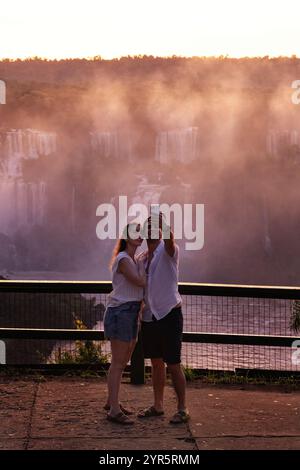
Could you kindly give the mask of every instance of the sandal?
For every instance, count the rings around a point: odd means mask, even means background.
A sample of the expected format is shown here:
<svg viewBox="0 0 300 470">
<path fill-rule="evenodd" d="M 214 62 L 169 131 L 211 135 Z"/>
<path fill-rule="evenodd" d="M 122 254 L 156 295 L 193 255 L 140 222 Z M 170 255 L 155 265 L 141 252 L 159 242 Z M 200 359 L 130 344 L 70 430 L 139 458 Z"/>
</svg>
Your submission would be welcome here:
<svg viewBox="0 0 300 470">
<path fill-rule="evenodd" d="M 161 416 L 164 415 L 164 411 L 157 411 L 154 406 L 150 406 L 150 407 L 140 411 L 137 416 L 140 418 L 144 418 Z"/>
<path fill-rule="evenodd" d="M 111 421 L 112 422 L 124 425 L 133 425 L 134 423 L 134 421 L 124 414 L 125 413 L 119 412 L 117 415 L 113 416 L 109 414 L 107 414 L 107 420 Z"/>
<path fill-rule="evenodd" d="M 132 410 L 126 409 L 121 403 L 120 406 L 119 404 L 120 408 L 120 409 L 125 415 L 129 416 L 134 415 L 134 412 Z M 110 406 L 111 405 L 107 404 L 102 408 L 106 411 L 109 411 L 110 410 Z"/>
<path fill-rule="evenodd" d="M 170 420 L 171 425 L 172 424 L 175 424 L 186 423 L 190 418 L 189 412 L 186 410 L 180 410 L 176 412 Z"/>
</svg>

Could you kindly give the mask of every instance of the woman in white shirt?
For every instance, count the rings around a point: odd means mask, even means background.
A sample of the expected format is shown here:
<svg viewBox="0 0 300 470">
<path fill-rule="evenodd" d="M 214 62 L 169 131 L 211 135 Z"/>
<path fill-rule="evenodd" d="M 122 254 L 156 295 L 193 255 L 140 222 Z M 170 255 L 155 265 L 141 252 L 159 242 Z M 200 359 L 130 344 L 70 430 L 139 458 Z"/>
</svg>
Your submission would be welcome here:
<svg viewBox="0 0 300 470">
<path fill-rule="evenodd" d="M 110 340 L 112 357 L 108 375 L 108 401 L 104 408 L 108 410 L 107 419 L 121 424 L 129 425 L 135 422 L 128 417 L 132 413 L 124 408 L 119 402 L 119 391 L 123 371 L 131 357 L 133 351 L 137 340 L 138 330 L 138 318 L 143 297 L 143 289 L 146 283 L 146 275 L 143 260 L 136 261 L 134 256 L 137 248 L 141 245 L 142 241 L 139 224 L 128 224 L 124 231 L 123 237 L 117 243 L 115 248 L 111 266 L 113 290 L 108 297 L 108 302 L 104 318 L 104 333 L 106 338 Z"/>
</svg>

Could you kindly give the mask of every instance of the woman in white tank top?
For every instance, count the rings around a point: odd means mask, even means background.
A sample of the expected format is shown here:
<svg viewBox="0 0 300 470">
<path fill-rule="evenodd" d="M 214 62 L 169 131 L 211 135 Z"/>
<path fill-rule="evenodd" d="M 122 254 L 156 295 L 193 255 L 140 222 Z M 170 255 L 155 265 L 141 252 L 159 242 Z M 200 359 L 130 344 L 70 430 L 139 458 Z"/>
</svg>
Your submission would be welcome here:
<svg viewBox="0 0 300 470">
<path fill-rule="evenodd" d="M 119 402 L 119 391 L 123 371 L 130 359 L 136 343 L 138 332 L 138 318 L 143 297 L 143 291 L 146 281 L 146 275 L 143 260 L 136 261 L 134 256 L 137 248 L 141 245 L 142 241 L 139 224 L 128 224 L 125 229 L 123 237 L 117 243 L 114 253 L 111 267 L 112 271 L 112 277 L 113 291 L 109 294 L 107 306 L 104 317 L 104 333 L 106 338 L 110 340 L 112 357 L 108 375 L 108 398 L 107 403 L 104 408 L 108 410 L 107 419 L 118 423 L 127 425 L 135 422 L 128 417 L 132 413 L 124 408 Z"/>
</svg>

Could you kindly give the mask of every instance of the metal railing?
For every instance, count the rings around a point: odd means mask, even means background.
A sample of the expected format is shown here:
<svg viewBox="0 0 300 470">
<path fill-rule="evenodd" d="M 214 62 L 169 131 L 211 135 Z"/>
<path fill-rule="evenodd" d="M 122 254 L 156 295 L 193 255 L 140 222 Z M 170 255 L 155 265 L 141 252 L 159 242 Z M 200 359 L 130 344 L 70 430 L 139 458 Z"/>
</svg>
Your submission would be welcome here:
<svg viewBox="0 0 300 470">
<path fill-rule="evenodd" d="M 184 299 L 183 306 L 186 313 L 185 330 L 183 334 L 183 342 L 192 345 L 221 345 L 230 346 L 234 345 L 247 347 L 290 348 L 293 342 L 300 338 L 290 332 L 288 325 L 291 301 L 300 300 L 300 287 L 250 286 L 214 284 L 186 283 L 179 283 L 179 290 Z M 10 314 L 9 322 L 0 317 L 0 339 L 7 340 L 45 340 L 62 341 L 79 340 L 102 341 L 104 337 L 103 331 L 91 329 L 60 328 L 60 317 L 56 318 L 59 328 L 50 328 L 51 317 L 46 326 L 38 327 L 27 327 L 27 321 L 24 316 L 22 327 L 14 325 L 16 311 L 21 308 L 22 303 L 15 301 L 14 296 L 37 294 L 41 296 L 74 294 L 87 295 L 103 295 L 108 294 L 112 288 L 111 282 L 77 281 L 13 281 L 0 280 L 0 296 L 7 295 L 6 302 L 6 307 Z M 144 360 L 140 341 L 136 347 L 131 362 L 131 383 L 144 383 Z M 47 296 L 43 302 L 40 296 L 35 303 L 36 324 L 47 306 Z M 212 355 L 217 354 L 214 348 Z M 218 368 L 217 360 L 214 368 Z M 101 302 L 105 304 L 105 297 Z M 76 299 L 77 305 L 80 299 Z M 88 303 L 86 310 L 90 308 Z"/>
</svg>

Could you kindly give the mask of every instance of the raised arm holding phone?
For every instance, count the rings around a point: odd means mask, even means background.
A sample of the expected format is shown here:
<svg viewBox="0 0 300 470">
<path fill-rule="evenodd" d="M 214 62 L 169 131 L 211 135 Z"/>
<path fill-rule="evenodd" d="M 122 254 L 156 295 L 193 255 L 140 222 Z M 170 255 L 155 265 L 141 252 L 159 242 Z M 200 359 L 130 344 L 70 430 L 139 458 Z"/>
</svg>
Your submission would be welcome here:
<svg viewBox="0 0 300 470">
<path fill-rule="evenodd" d="M 154 404 L 138 413 L 138 417 L 143 419 L 154 416 L 160 416 L 164 414 L 163 403 L 166 374 L 165 363 L 169 368 L 177 398 L 177 411 L 169 422 L 175 424 L 185 422 L 190 418 L 186 405 L 186 381 L 181 365 L 181 353 L 183 322 L 181 306 L 181 299 L 178 289 L 178 275 L 179 249 L 175 242 L 173 232 L 167 225 L 161 212 L 154 211 L 145 223 L 144 231 L 147 235 L 147 244 L 148 250 L 141 255 L 144 262 L 147 275 L 147 282 L 145 288 L 143 318 L 141 331 L 145 358 L 151 358 L 152 368 L 152 378 L 154 397 Z"/>
</svg>

